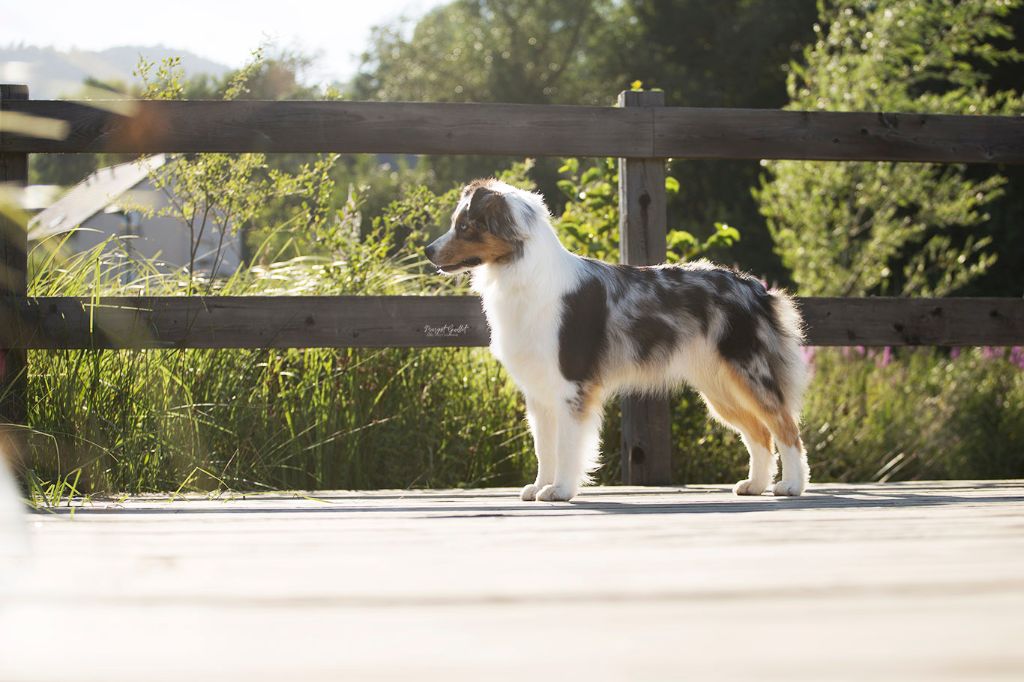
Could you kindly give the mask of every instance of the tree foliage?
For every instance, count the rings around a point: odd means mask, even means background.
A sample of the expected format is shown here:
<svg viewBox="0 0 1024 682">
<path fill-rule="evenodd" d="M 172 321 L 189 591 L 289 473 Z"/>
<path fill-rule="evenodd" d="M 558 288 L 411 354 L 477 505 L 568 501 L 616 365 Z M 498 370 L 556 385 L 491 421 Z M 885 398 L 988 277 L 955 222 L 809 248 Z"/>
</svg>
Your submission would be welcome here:
<svg viewBox="0 0 1024 682">
<path fill-rule="evenodd" d="M 814 0 L 632 0 L 596 2 L 459 0 L 441 5 L 419 19 L 376 29 L 350 93 L 355 99 L 442 101 L 489 101 L 612 105 L 618 93 L 637 80 L 665 91 L 668 105 L 704 106 L 779 107 L 786 102 L 784 67 L 813 36 Z M 761 172 L 756 162 L 702 161 L 679 160 L 670 166 L 681 187 L 669 200 L 670 222 L 703 240 L 719 233 L 716 223 L 731 223 L 743 229 L 744 241 L 729 253 L 743 265 L 776 278 L 782 275 L 762 218 L 749 192 Z M 424 161 L 441 186 L 509 166 L 515 159 L 432 157 Z M 556 184 L 563 179 L 555 162 L 540 159 L 530 174 L 558 214 L 566 197 Z"/>
<path fill-rule="evenodd" d="M 602 159 L 582 166 L 579 158 L 564 159 L 559 171 L 563 177 L 557 183 L 565 198 L 564 209 L 555 221 L 560 238 L 567 248 L 575 253 L 610 262 L 618 262 L 620 258 L 619 239 L 618 165 L 614 159 Z M 715 249 L 718 254 L 740 240 L 739 230 L 720 222 L 715 224 L 713 232 L 702 240 L 684 229 L 670 228 L 667 234 L 667 262 L 681 262 L 707 255 Z M 667 195 L 674 196 L 679 190 L 679 181 L 668 175 L 665 183 Z"/>
<path fill-rule="evenodd" d="M 356 97 L 387 100 L 548 102 L 581 100 L 590 96 L 595 82 L 589 70 L 593 60 L 588 58 L 607 31 L 616 4 L 609 1 L 571 0 L 567 2 L 533 2 L 529 0 L 458 0 L 434 9 L 415 22 L 411 31 L 405 22 L 375 28 L 352 91 Z"/>
<path fill-rule="evenodd" d="M 276 229 L 287 228 L 307 236 L 308 243 L 331 238 L 337 225 L 330 207 L 334 184 L 329 174 L 338 155 L 320 155 L 292 170 L 272 166 L 265 155 L 257 153 L 243 154 L 208 153 L 196 155 L 171 154 L 166 165 L 150 174 L 151 183 L 166 197 L 166 206 L 157 210 L 160 214 L 175 218 L 188 228 L 190 239 L 189 261 L 185 269 L 190 293 L 195 285 L 196 264 L 204 235 L 215 235 L 218 240 L 215 253 L 205 255 L 211 262 L 211 277 L 207 287 L 213 286 L 224 256 L 224 243 L 227 235 L 262 224 L 277 224 Z M 178 59 L 170 58 L 157 63 L 140 60 L 137 72 L 143 83 L 142 96 L 147 99 L 179 99 L 184 96 L 186 81 Z M 267 73 L 267 65 L 260 52 L 255 52 L 251 61 L 222 85 L 223 99 L 236 99 L 250 92 L 253 83 L 261 83 L 260 76 Z"/>
<path fill-rule="evenodd" d="M 1006 180 L 995 172 L 985 177 L 968 176 L 964 167 L 928 164 L 780 162 L 765 163 L 769 174 L 756 194 L 779 253 L 802 293 L 828 295 L 943 295 L 960 288 L 986 271 L 996 259 L 989 237 L 978 236 L 977 228 L 987 220 L 986 208 L 1001 195 Z M 791 109 L 842 111 L 850 110 L 1012 115 L 1024 113 L 1024 98 L 1016 91 L 990 91 L 985 67 L 1020 59 L 1019 52 L 996 44 L 1012 35 L 1004 20 L 1019 0 L 878 0 L 869 4 L 852 0 L 820 0 L 815 42 L 805 50 L 803 63 L 793 65 L 788 81 Z"/>
</svg>

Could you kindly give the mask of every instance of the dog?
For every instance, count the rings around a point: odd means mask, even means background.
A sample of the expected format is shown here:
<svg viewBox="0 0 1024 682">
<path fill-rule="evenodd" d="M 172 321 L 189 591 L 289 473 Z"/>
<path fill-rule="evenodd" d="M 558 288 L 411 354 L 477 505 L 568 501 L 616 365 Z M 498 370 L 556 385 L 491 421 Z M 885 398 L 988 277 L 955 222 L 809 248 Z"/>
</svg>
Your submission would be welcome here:
<svg viewBox="0 0 1024 682">
<path fill-rule="evenodd" d="M 599 444 L 604 401 L 618 392 L 662 395 L 686 383 L 699 390 L 712 416 L 739 433 L 750 455 L 749 476 L 733 487 L 738 495 L 759 495 L 771 488 L 776 496 L 802 495 L 809 481 L 809 469 L 798 426 L 801 402 L 808 372 L 800 351 L 804 326 L 796 307 L 784 292 L 768 289 L 754 277 L 704 261 L 645 267 L 612 264 L 571 254 L 559 241 L 542 197 L 491 178 L 472 182 L 463 189 L 448 231 L 426 247 L 426 257 L 443 274 L 471 273 L 473 289 L 480 294 L 491 333 L 491 350 L 523 392 L 538 464 L 536 481 L 522 488 L 522 500 L 558 501 L 571 500 L 599 466 Z M 782 479 L 772 487 L 776 468 L 773 440 L 782 461 Z"/>
</svg>

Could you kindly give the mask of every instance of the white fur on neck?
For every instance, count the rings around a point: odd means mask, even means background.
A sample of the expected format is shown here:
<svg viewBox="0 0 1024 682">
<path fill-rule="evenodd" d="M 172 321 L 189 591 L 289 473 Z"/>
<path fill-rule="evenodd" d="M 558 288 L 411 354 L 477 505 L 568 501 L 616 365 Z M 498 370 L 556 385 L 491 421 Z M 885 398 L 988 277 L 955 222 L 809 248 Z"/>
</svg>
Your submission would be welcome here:
<svg viewBox="0 0 1024 682">
<path fill-rule="evenodd" d="M 506 199 L 522 227 L 524 242 L 522 256 L 511 263 L 487 264 L 476 268 L 472 274 L 472 288 L 486 300 L 498 296 L 508 297 L 529 294 L 538 302 L 558 298 L 578 283 L 578 257 L 566 250 L 559 241 L 549 219 L 546 208 L 538 196 L 509 186 Z"/>
<path fill-rule="evenodd" d="M 551 375 L 551 368 L 558 368 L 558 339 L 564 294 L 578 287 L 581 259 L 567 251 L 558 240 L 541 199 L 535 195 L 510 187 L 506 199 L 517 215 L 523 238 L 523 254 L 512 263 L 483 265 L 475 269 L 472 276 L 472 288 L 481 295 L 483 306 L 491 331 L 491 350 L 523 390 L 555 405 L 571 397 L 572 384 Z"/>
</svg>

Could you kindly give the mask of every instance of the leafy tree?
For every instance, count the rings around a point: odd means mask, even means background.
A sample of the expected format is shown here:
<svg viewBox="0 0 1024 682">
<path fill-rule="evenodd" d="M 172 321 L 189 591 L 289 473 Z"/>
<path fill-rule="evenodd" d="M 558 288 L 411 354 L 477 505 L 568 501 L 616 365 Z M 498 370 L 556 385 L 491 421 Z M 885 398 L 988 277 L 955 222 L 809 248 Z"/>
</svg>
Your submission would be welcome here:
<svg viewBox="0 0 1024 682">
<path fill-rule="evenodd" d="M 363 54 L 360 72 L 353 84 L 353 96 L 366 99 L 433 101 L 500 101 L 532 103 L 577 101 L 590 96 L 594 85 L 587 57 L 605 31 L 615 4 L 607 0 L 596 2 L 582 0 L 533 2 L 529 0 L 456 0 L 431 11 L 415 22 L 410 35 L 407 22 L 374 28 L 369 49 Z M 605 101 L 615 93 L 604 92 Z"/>
<path fill-rule="evenodd" d="M 212 277 L 207 286 L 212 287 L 223 257 L 224 238 L 230 233 L 260 225 L 275 224 L 275 230 L 288 230 L 313 237 L 300 238 L 306 245 L 331 235 L 331 199 L 334 187 L 330 174 L 337 155 L 321 155 L 291 171 L 270 166 L 264 154 L 238 154 L 208 153 L 195 155 L 175 154 L 164 167 L 151 173 L 151 180 L 157 190 L 163 192 L 169 204 L 158 213 L 179 219 L 189 230 L 191 244 L 189 262 L 185 270 L 190 294 L 195 284 L 195 265 L 201 243 L 205 235 L 211 234 L 219 237 L 217 250 L 212 256 Z M 137 72 L 143 82 L 142 96 L 147 99 L 180 99 L 185 93 L 185 79 L 178 58 L 169 58 L 157 64 L 141 60 Z M 238 71 L 223 85 L 224 99 L 234 99 L 248 92 L 251 80 L 266 72 L 266 65 L 258 51 L 250 63 Z M 273 254 L 282 255 L 279 247 Z"/>
<path fill-rule="evenodd" d="M 1021 218 L 1024 214 L 1024 166 L 1012 165 L 999 167 L 999 173 L 1008 179 L 1004 195 L 985 208 L 992 218 L 982 228 L 984 234 L 991 236 L 999 251 L 999 259 L 985 274 L 972 282 L 960 293 L 968 295 L 1024 296 L 1024 286 L 1019 275 L 1024 269 L 1024 230 L 1020 230 Z M 987 86 L 993 91 L 1019 89 L 1021 85 L 1021 63 L 1016 60 L 1003 60 L 994 64 L 981 64 L 991 76 Z M 992 42 L 997 48 L 1024 50 L 1024 5 L 1017 5 L 1005 19 L 1013 34 L 1004 38 L 996 38 Z M 967 177 L 983 179 L 991 173 L 992 167 L 984 165 L 974 165 L 967 168 Z"/>
<path fill-rule="evenodd" d="M 614 49 L 602 50 L 597 56 L 603 63 L 595 69 L 608 75 L 606 89 L 626 80 L 641 79 L 647 87 L 663 88 L 669 106 L 779 108 L 786 104 L 786 69 L 789 62 L 800 55 L 803 46 L 815 38 L 811 29 L 817 13 L 814 0 L 627 0 L 629 31 L 623 31 Z M 744 268 L 780 282 L 787 276 L 772 248 L 772 241 L 751 191 L 762 171 L 757 161 L 677 159 L 670 162 L 669 173 L 680 181 L 680 191 L 668 201 L 670 223 L 703 238 L 715 234 L 717 222 L 739 226 L 744 239 L 728 252 L 728 257 Z"/>
<path fill-rule="evenodd" d="M 555 222 L 561 239 L 568 249 L 579 254 L 610 262 L 619 262 L 619 244 L 618 168 L 615 159 L 602 159 L 582 167 L 578 158 L 564 159 L 559 171 L 564 176 L 557 184 L 565 196 L 566 203 L 562 212 Z M 680 262 L 715 253 L 719 254 L 739 241 L 740 235 L 736 229 L 723 223 L 716 223 L 711 234 L 702 241 L 686 230 L 669 228 L 667 234 L 667 262 Z M 666 179 L 666 191 L 670 197 L 679 192 L 679 182 L 669 175 Z"/>
<path fill-rule="evenodd" d="M 414 21 L 405 20 L 374 29 L 368 49 L 363 54 L 360 69 L 347 94 L 356 99 L 395 101 L 459 101 L 537 103 L 613 103 L 617 85 L 603 82 L 601 75 L 592 73 L 593 51 L 607 49 L 617 41 L 606 37 L 617 29 L 612 17 L 621 11 L 612 0 L 598 1 L 456 0 L 438 7 Z M 433 156 L 419 161 L 431 176 L 434 190 L 506 169 L 519 160 L 514 157 Z M 557 161 L 541 160 L 533 167 L 532 176 L 547 197 L 560 197 L 555 188 Z"/>
<path fill-rule="evenodd" d="M 636 0 L 595 2 L 459 0 L 438 7 L 415 22 L 377 28 L 350 93 L 360 99 L 443 101 L 493 101 L 611 105 L 620 91 L 639 78 L 648 87 L 664 88 L 669 105 L 778 107 L 786 103 L 784 66 L 813 35 L 814 0 Z M 750 190 L 761 172 L 757 162 L 679 161 L 671 164 L 671 174 L 680 180 L 680 190 L 669 202 L 670 222 L 704 239 L 717 233 L 714 223 L 732 223 L 743 227 L 745 242 L 729 253 L 744 265 L 779 278 L 782 272 Z M 434 157 L 425 161 L 441 186 L 507 167 L 514 159 Z M 554 160 L 540 160 L 530 174 L 558 213 L 565 195 L 556 188 L 560 175 Z"/>
<path fill-rule="evenodd" d="M 870 163 L 816 163 L 783 161 L 766 163 L 769 174 L 756 194 L 780 255 L 803 293 L 830 295 L 897 294 L 943 295 L 960 288 L 987 270 L 995 260 L 990 238 L 978 236 L 978 229 L 987 219 L 986 207 L 1000 195 L 1006 179 L 994 172 L 983 178 L 969 177 L 961 165 Z M 1024 97 L 1012 90 L 991 91 L 983 67 L 1019 60 L 1016 50 L 997 46 L 993 41 L 1012 37 L 1004 19 L 1020 0 L 993 2 L 986 0 L 883 0 L 867 3 L 851 0 L 820 0 L 821 23 L 815 26 L 817 40 L 805 50 L 803 64 L 794 64 L 788 82 L 791 109 L 850 110 L 1012 115 L 1024 113 Z"/>
</svg>

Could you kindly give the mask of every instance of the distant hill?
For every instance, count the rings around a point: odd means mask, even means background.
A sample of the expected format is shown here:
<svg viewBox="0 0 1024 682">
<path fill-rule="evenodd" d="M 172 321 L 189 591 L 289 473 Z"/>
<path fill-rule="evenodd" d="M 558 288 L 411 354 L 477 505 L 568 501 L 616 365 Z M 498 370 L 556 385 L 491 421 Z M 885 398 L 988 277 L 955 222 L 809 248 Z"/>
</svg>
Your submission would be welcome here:
<svg viewBox="0 0 1024 682">
<path fill-rule="evenodd" d="M 187 75 L 204 74 L 220 76 L 229 71 L 230 67 L 204 58 L 184 50 L 178 50 L 162 46 L 118 46 L 99 51 L 74 50 L 61 51 L 51 47 L 40 47 L 21 45 L 0 46 L 0 82 L 28 82 L 31 97 L 35 99 L 50 99 L 69 95 L 77 91 L 86 77 L 90 76 L 104 81 L 119 81 L 127 84 L 133 82 L 132 72 L 141 55 L 156 62 L 165 57 L 180 56 Z"/>
</svg>

